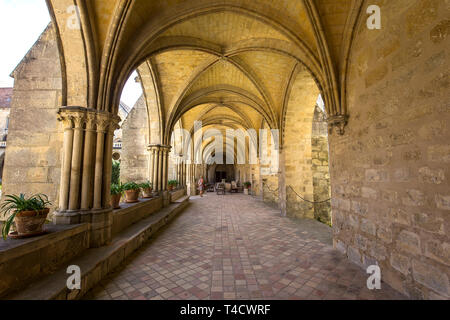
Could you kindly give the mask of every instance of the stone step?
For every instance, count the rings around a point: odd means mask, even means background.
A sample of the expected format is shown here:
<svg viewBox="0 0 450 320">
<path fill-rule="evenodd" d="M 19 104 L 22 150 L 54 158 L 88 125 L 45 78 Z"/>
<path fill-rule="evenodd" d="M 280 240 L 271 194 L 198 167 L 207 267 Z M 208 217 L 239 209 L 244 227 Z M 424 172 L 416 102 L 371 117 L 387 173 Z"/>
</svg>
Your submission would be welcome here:
<svg viewBox="0 0 450 320">
<path fill-rule="evenodd" d="M 9 296 L 5 299 L 16 300 L 72 300 L 81 298 L 84 295 L 105 276 L 112 271 L 127 257 L 185 208 L 188 204 L 189 196 L 179 198 L 179 199 L 149 217 L 142 220 L 132 225 L 116 235 L 111 244 L 103 247 L 89 249 L 81 256 L 72 260 L 65 266 L 54 273 L 45 277 L 40 280 L 33 283 L 20 292 Z M 66 282 L 71 275 L 66 273 L 69 265 L 79 266 L 81 271 L 81 290 L 68 290 Z"/>
</svg>

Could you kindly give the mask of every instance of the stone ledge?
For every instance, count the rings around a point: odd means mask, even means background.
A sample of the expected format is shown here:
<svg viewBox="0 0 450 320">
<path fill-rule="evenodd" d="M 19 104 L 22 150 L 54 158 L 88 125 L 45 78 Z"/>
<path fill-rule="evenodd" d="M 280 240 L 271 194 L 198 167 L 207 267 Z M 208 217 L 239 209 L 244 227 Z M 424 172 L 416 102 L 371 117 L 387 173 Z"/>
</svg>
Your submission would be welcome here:
<svg viewBox="0 0 450 320">
<path fill-rule="evenodd" d="M 16 300 L 70 300 L 79 299 L 91 289 L 96 284 L 109 273 L 115 269 L 123 260 L 138 248 L 161 228 L 171 220 L 188 205 L 189 196 L 185 196 L 154 214 L 130 226 L 126 229 L 116 235 L 110 245 L 98 248 L 89 249 L 81 256 L 70 261 L 67 265 L 76 265 L 80 267 L 82 275 L 81 286 L 81 290 L 68 290 L 66 286 L 66 282 L 69 275 L 66 272 L 66 266 L 60 269 L 52 275 L 46 277 L 39 281 L 32 284 L 26 289 L 19 293 L 14 295 L 8 296 L 7 299 Z"/>
<path fill-rule="evenodd" d="M 15 240 L 9 239 L 6 241 L 0 240 L 0 296 L 9 294 L 14 290 L 19 289 L 39 277 L 50 273 L 58 269 L 61 265 L 79 255 L 87 249 L 89 245 L 89 228 L 88 224 L 71 225 L 53 225 L 49 224 L 44 227 L 51 233 L 42 236 L 26 239 Z"/>
<path fill-rule="evenodd" d="M 183 197 L 186 193 L 186 191 L 183 187 L 182 189 L 180 189 L 173 191 L 170 192 L 170 196 L 171 202 L 175 202 L 179 199 Z"/>
<path fill-rule="evenodd" d="M 141 201 L 138 203 L 121 203 L 121 209 L 117 209 L 113 211 L 113 219 L 112 234 L 113 236 L 125 229 L 131 225 L 147 217 L 161 209 L 163 206 L 163 200 L 161 196 L 147 199 L 138 199 Z"/>
</svg>

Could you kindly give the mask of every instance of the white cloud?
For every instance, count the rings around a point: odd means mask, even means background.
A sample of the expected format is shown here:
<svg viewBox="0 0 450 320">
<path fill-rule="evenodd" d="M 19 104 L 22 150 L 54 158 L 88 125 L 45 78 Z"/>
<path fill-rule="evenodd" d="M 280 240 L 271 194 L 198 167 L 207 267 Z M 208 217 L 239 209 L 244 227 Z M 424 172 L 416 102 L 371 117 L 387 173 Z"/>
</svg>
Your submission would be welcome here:
<svg viewBox="0 0 450 320">
<path fill-rule="evenodd" d="M 44 0 L 0 0 L 0 37 L 1 41 L 0 50 L 0 87 L 4 87 L 13 86 L 13 79 L 9 77 L 10 74 L 32 46 L 46 27 L 50 21 L 50 18 L 46 4 Z"/>
</svg>

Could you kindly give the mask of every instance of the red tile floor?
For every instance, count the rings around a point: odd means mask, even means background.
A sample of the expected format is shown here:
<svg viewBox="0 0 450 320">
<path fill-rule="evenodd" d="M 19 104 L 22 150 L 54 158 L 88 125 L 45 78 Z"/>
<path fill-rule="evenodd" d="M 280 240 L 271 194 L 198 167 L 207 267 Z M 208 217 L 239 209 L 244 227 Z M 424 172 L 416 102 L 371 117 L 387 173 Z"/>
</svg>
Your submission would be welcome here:
<svg viewBox="0 0 450 320">
<path fill-rule="evenodd" d="M 366 283 L 368 275 L 362 269 L 348 261 L 345 256 L 332 248 L 332 233 L 329 227 L 313 220 L 283 218 L 279 216 L 279 211 L 249 196 L 238 194 L 217 195 L 209 192 L 205 198 L 191 197 L 191 205 L 155 237 L 128 258 L 121 266 L 87 294 L 83 299 L 150 299 L 154 300 L 167 299 L 312 299 L 404 299 L 404 297 L 382 282 L 381 290 L 367 290 Z"/>
</svg>

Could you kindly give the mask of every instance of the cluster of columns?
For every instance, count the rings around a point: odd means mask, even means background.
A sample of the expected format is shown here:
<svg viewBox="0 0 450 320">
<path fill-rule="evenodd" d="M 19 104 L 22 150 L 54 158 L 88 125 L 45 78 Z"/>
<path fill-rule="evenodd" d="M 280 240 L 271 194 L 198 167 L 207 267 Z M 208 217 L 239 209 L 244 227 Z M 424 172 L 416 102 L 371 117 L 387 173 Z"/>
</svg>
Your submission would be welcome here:
<svg viewBox="0 0 450 320">
<path fill-rule="evenodd" d="M 176 180 L 177 180 L 180 187 L 184 187 L 186 186 L 187 170 L 187 165 L 184 159 L 182 154 L 181 154 L 176 157 Z"/>
<path fill-rule="evenodd" d="M 168 187 L 168 163 L 171 146 L 167 146 L 158 144 L 152 144 L 148 146 L 148 149 L 150 157 L 149 162 L 149 176 L 151 180 L 153 187 L 153 191 L 158 193 L 162 192 L 167 191 Z"/>
<path fill-rule="evenodd" d="M 119 126 L 120 118 L 116 115 L 106 112 L 79 107 L 62 107 L 58 113 L 58 119 L 63 123 L 64 129 L 63 152 L 59 201 L 59 208 L 54 218 L 55 224 L 75 224 L 85 222 L 93 223 L 90 242 L 92 246 L 102 246 L 111 239 L 110 226 L 112 222 L 110 196 L 112 162 L 111 158 L 114 132 Z"/>
</svg>

